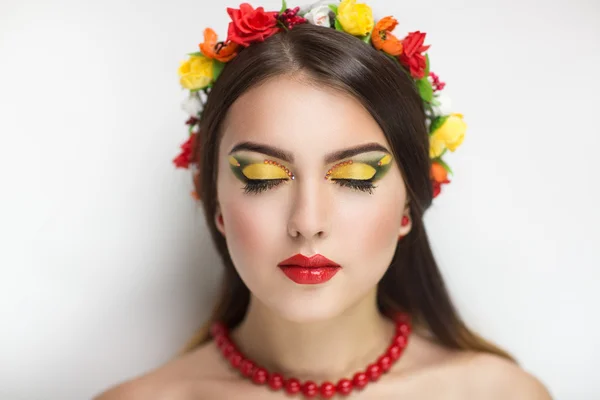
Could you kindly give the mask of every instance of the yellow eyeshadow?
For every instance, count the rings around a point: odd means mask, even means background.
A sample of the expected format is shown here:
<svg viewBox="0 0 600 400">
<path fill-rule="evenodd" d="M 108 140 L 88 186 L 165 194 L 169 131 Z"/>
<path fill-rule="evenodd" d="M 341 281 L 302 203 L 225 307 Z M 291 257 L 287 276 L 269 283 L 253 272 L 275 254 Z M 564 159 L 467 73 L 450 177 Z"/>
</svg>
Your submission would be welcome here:
<svg viewBox="0 0 600 400">
<path fill-rule="evenodd" d="M 345 179 L 366 180 L 371 179 L 377 172 L 375 168 L 367 164 L 354 162 L 349 164 L 337 167 L 332 170 L 330 174 L 328 174 L 329 179 Z"/>
<path fill-rule="evenodd" d="M 241 172 L 249 179 L 265 180 L 272 179 L 288 179 L 289 177 L 285 170 L 278 166 L 270 164 L 261 163 L 257 163 L 246 166 Z"/>
<path fill-rule="evenodd" d="M 392 159 L 391 155 L 388 154 L 383 157 L 383 158 L 379 160 L 378 164 L 379 166 L 383 166 L 388 164 L 390 163 Z"/>
</svg>

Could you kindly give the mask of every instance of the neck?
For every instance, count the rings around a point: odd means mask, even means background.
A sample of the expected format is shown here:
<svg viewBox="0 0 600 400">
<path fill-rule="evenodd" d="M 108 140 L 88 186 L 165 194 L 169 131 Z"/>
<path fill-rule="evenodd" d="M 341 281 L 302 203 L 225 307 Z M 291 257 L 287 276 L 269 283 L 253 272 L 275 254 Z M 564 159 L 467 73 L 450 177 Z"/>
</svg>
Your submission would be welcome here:
<svg viewBox="0 0 600 400">
<path fill-rule="evenodd" d="M 287 320 L 269 309 L 252 295 L 245 319 L 231 334 L 232 339 L 246 356 L 269 371 L 278 372 L 286 376 L 292 376 L 301 380 L 335 380 L 345 377 L 351 377 L 357 370 L 362 370 L 384 352 L 393 336 L 395 328 L 393 322 L 378 312 L 375 289 L 361 301 L 340 315 L 327 320 L 312 322 L 295 322 Z"/>
</svg>

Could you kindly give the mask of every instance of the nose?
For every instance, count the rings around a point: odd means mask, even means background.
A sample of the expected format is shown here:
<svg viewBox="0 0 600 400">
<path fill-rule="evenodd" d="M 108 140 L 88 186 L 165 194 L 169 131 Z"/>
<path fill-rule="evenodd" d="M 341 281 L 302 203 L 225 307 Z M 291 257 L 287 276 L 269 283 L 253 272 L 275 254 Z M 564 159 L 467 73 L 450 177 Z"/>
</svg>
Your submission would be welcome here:
<svg viewBox="0 0 600 400">
<path fill-rule="evenodd" d="M 297 179 L 297 184 L 293 193 L 293 199 L 288 222 L 288 234 L 295 239 L 302 237 L 307 240 L 313 240 L 319 238 L 324 238 L 329 236 L 331 215 L 331 197 L 328 196 L 327 185 L 316 179 L 311 182 L 306 181 L 301 182 Z"/>
</svg>

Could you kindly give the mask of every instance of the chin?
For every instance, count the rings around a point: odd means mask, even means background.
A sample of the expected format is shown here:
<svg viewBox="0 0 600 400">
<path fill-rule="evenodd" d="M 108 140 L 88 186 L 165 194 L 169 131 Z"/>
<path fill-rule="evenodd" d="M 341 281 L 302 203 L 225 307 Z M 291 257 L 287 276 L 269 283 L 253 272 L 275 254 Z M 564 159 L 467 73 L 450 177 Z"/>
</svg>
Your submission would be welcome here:
<svg viewBox="0 0 600 400">
<path fill-rule="evenodd" d="M 345 296 L 341 297 L 334 292 L 333 288 L 301 288 L 299 287 L 281 292 L 270 300 L 266 305 L 270 308 L 282 318 L 288 321 L 298 323 L 315 323 L 329 320 L 339 316 L 346 310 L 353 301 Z"/>
</svg>

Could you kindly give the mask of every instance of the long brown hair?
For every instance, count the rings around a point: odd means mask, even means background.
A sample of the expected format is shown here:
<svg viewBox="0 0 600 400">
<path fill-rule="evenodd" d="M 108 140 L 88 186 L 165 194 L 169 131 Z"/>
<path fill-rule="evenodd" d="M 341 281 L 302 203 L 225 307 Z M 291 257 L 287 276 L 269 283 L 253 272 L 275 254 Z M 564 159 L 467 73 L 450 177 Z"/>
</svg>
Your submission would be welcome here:
<svg viewBox="0 0 600 400">
<path fill-rule="evenodd" d="M 227 249 L 225 239 L 217 229 L 214 218 L 217 207 L 216 181 L 221 127 L 230 107 L 238 97 L 253 87 L 273 77 L 302 74 L 315 83 L 346 92 L 358 99 L 380 126 L 393 152 L 407 187 L 413 230 L 398 243 L 392 262 L 378 285 L 377 301 L 380 311 L 387 315 L 402 311 L 411 315 L 415 325 L 425 328 L 437 342 L 448 348 L 492 353 L 512 360 L 510 355 L 472 332 L 460 318 L 451 300 L 431 250 L 423 222 L 423 214 L 431 205 L 433 196 L 430 178 L 429 138 L 422 101 L 413 81 L 395 61 L 350 35 L 331 29 L 304 24 L 270 37 L 264 42 L 248 47 L 226 65 L 210 93 L 201 118 L 201 139 L 197 141 L 193 156 L 200 169 L 199 179 L 195 180 L 196 190 L 201 197 L 208 227 L 225 268 L 220 295 L 210 318 L 185 347 L 183 352 L 188 352 L 209 340 L 208 328 L 213 321 L 223 321 L 230 329 L 239 324 L 245 316 L 251 294 L 237 273 Z"/>
</svg>

